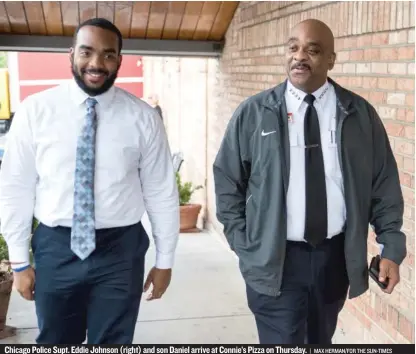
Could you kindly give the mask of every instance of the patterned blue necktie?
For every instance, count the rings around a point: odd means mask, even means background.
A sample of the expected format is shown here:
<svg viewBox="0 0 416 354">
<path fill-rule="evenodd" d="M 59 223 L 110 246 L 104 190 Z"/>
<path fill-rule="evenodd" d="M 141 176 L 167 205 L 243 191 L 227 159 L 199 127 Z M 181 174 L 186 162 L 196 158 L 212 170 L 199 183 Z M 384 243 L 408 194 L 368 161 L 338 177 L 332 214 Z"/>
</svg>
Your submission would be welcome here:
<svg viewBox="0 0 416 354">
<path fill-rule="evenodd" d="M 71 249 L 82 260 L 86 259 L 95 249 L 95 213 L 94 190 L 95 154 L 95 141 L 97 124 L 95 106 L 98 102 L 92 98 L 86 99 L 87 111 L 86 120 L 81 133 L 78 139 L 76 158 L 75 181 L 74 186 L 74 208 L 73 223 L 71 233 Z"/>
</svg>

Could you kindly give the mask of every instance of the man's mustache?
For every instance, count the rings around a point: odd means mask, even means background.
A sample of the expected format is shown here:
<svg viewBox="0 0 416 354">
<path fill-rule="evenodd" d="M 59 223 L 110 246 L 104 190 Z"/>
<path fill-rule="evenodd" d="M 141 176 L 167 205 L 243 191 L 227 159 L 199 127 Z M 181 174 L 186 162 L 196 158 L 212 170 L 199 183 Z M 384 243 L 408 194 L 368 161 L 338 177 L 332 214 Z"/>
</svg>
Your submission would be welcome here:
<svg viewBox="0 0 416 354">
<path fill-rule="evenodd" d="M 108 76 L 109 74 L 109 72 L 105 70 L 101 69 L 81 69 L 81 73 L 84 74 L 102 74 Z"/>
<path fill-rule="evenodd" d="M 305 69 L 311 70 L 310 66 L 308 64 L 304 63 L 298 63 L 294 64 L 291 68 L 291 70 L 298 69 L 307 68 Z"/>
</svg>

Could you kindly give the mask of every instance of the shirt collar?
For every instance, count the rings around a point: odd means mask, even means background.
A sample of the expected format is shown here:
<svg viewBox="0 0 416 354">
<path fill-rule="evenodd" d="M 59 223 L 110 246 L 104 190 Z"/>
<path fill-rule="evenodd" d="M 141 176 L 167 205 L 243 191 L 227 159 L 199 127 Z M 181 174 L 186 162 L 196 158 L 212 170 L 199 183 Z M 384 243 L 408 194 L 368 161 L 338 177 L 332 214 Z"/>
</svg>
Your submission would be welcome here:
<svg viewBox="0 0 416 354">
<path fill-rule="evenodd" d="M 298 111 L 300 107 L 304 101 L 304 99 L 307 94 L 293 86 L 289 79 L 287 85 L 287 96 L 290 101 L 290 106 L 294 108 L 294 112 Z M 329 81 L 326 81 L 324 85 L 314 92 L 313 93 L 317 101 L 320 105 L 324 106 L 329 95 L 327 94 L 330 87 Z"/>
<path fill-rule="evenodd" d="M 72 80 L 69 87 L 72 100 L 78 105 L 79 105 L 83 104 L 86 100 L 90 96 L 81 89 L 78 85 L 75 80 Z M 109 90 L 102 94 L 95 96 L 92 97 L 97 100 L 98 104 L 99 105 L 103 107 L 107 106 L 111 103 L 113 99 L 115 94 L 115 89 L 113 85 Z"/>
</svg>

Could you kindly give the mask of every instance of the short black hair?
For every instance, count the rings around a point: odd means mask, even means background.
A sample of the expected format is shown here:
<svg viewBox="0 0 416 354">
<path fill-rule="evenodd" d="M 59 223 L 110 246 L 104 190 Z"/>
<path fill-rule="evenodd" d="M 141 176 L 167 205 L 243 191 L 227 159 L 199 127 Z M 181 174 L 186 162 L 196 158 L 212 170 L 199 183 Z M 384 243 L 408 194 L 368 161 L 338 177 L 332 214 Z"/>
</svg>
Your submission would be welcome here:
<svg viewBox="0 0 416 354">
<path fill-rule="evenodd" d="M 75 45 L 78 33 L 80 29 L 86 26 L 93 26 L 101 28 L 112 32 L 116 34 L 118 38 L 118 43 L 119 55 L 121 51 L 123 43 L 122 35 L 119 29 L 111 22 L 104 18 L 91 18 L 81 23 L 76 29 L 74 33 L 74 45 Z"/>
</svg>

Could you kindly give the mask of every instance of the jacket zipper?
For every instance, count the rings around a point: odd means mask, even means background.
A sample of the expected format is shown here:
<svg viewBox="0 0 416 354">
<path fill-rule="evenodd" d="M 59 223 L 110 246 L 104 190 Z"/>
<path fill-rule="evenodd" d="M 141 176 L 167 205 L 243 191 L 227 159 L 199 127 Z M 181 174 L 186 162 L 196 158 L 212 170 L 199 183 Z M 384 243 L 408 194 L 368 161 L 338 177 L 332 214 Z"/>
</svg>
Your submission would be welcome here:
<svg viewBox="0 0 416 354">
<path fill-rule="evenodd" d="M 247 205 L 249 201 L 252 197 L 252 194 L 249 194 L 251 195 L 247 198 L 246 202 L 246 206 Z"/>
<path fill-rule="evenodd" d="M 345 120 L 348 116 L 349 113 L 343 109 L 344 108 L 339 107 L 341 111 L 342 115 L 339 120 L 336 133 L 337 148 L 338 158 L 340 163 L 340 167 L 342 176 L 344 176 L 343 162 L 342 151 L 342 145 L 341 136 L 343 125 Z"/>
<path fill-rule="evenodd" d="M 340 164 L 341 174 L 344 175 L 343 166 L 342 154 L 341 147 L 341 132 L 343 125 L 344 121 L 346 117 L 345 116 L 341 118 L 338 124 L 336 135 L 337 137 L 337 149 L 338 157 Z"/>
<path fill-rule="evenodd" d="M 282 248 L 281 255 L 282 260 L 281 262 L 282 266 L 280 268 L 277 287 L 278 291 L 275 297 L 280 297 L 281 293 L 281 287 L 284 267 L 286 252 L 286 239 Z M 285 106 L 279 102 L 277 112 L 282 121 L 287 114 Z M 287 152 L 290 151 L 290 144 L 286 144 L 288 139 L 284 139 L 284 144 L 281 145 L 285 147 L 282 156 L 285 160 L 285 164 L 287 168 L 288 166 L 286 159 Z M 283 176 L 283 183 L 285 187 L 284 190 L 285 196 L 287 196 L 288 180 L 287 176 Z M 279 121 L 280 126 L 280 130 L 287 128 L 283 136 L 288 135 L 288 126 L 283 123 L 281 125 Z M 286 212 L 287 215 L 287 209 Z M 282 111 L 283 108 L 283 113 Z"/>
<path fill-rule="evenodd" d="M 347 117 L 348 117 L 349 113 L 342 108 L 340 108 L 342 113 L 342 115 L 338 123 L 336 135 L 338 156 L 340 164 L 341 174 L 343 176 L 344 182 L 344 188 L 345 202 L 346 204 L 345 185 L 344 170 L 343 166 L 342 145 L 341 147 L 342 142 L 341 135 L 344 122 Z M 346 260 L 347 258 L 347 253 L 345 249 L 344 250 L 344 256 Z"/>
</svg>

